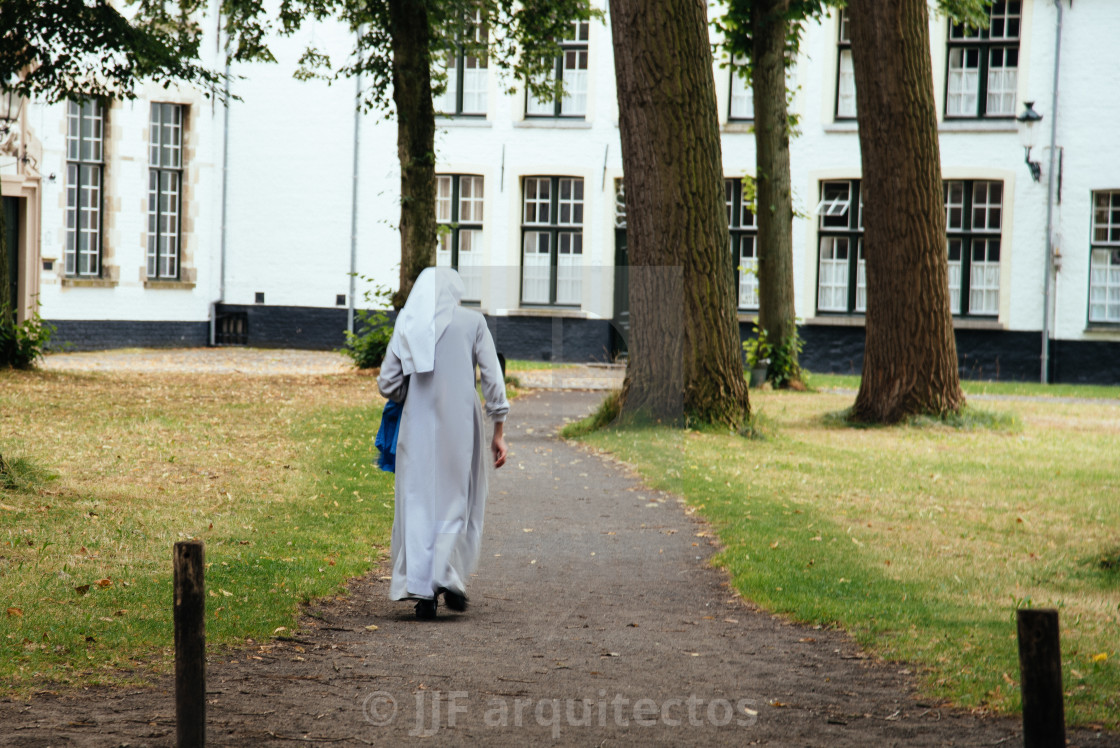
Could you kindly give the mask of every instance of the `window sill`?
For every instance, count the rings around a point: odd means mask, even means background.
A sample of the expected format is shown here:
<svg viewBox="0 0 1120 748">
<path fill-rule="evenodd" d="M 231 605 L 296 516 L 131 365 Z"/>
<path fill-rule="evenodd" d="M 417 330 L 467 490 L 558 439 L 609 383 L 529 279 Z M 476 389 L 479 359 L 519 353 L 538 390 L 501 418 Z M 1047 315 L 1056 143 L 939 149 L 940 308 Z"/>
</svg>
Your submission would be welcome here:
<svg viewBox="0 0 1120 748">
<path fill-rule="evenodd" d="M 758 317 L 758 311 L 745 310 L 739 309 L 737 312 L 737 318 L 738 322 L 756 322 Z"/>
<path fill-rule="evenodd" d="M 61 283 L 62 287 L 87 288 L 112 288 L 118 286 L 118 281 L 113 279 L 99 278 L 83 278 L 63 277 Z"/>
<path fill-rule="evenodd" d="M 1120 323 L 1113 323 L 1091 322 L 1086 327 L 1084 331 L 1087 334 L 1094 334 L 1098 335 L 1105 334 L 1120 334 Z"/>
<path fill-rule="evenodd" d="M 540 117 L 538 118 L 529 118 L 512 123 L 515 128 L 543 129 L 591 129 L 592 124 L 582 117 L 577 118 L 561 117 Z"/>
<path fill-rule="evenodd" d="M 823 129 L 827 133 L 858 133 L 858 122 L 855 120 L 840 120 L 826 124 Z"/>
<path fill-rule="evenodd" d="M 445 116 L 437 115 L 435 120 L 437 128 L 449 127 L 450 128 L 462 127 L 471 128 L 488 128 L 492 127 L 492 123 L 486 118 L 486 115 L 473 115 Z"/>
<path fill-rule="evenodd" d="M 988 119 L 978 118 L 972 119 L 963 118 L 959 119 L 947 119 L 939 122 L 939 133 L 1018 133 L 1018 127 L 1015 119 Z"/>
<path fill-rule="evenodd" d="M 820 316 L 805 320 L 806 325 L 847 327 L 864 327 L 866 323 L 864 314 L 856 314 L 850 315 L 838 314 L 834 316 Z M 1005 330 L 1006 326 L 995 319 L 969 318 L 953 317 L 953 328 L 957 330 Z"/>
<path fill-rule="evenodd" d="M 721 128 L 721 132 L 730 134 L 735 133 L 752 133 L 754 130 L 754 122 L 745 120 L 735 120 L 724 123 Z"/>
<path fill-rule="evenodd" d="M 515 309 L 503 310 L 498 310 L 505 313 L 501 316 L 553 317 L 585 319 L 590 318 L 588 313 L 575 306 L 543 306 L 539 307 L 520 307 Z"/>
<path fill-rule="evenodd" d="M 147 289 L 164 289 L 187 290 L 192 289 L 196 287 L 196 283 L 191 281 L 173 280 L 144 280 L 144 287 Z"/>
</svg>

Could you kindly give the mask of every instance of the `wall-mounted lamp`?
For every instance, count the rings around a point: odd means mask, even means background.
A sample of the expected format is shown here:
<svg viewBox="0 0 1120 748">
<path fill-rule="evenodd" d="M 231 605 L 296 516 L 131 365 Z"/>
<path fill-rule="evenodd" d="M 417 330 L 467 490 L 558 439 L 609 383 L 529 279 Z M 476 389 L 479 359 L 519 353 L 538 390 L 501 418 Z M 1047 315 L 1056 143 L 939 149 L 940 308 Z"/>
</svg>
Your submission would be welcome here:
<svg viewBox="0 0 1120 748">
<path fill-rule="evenodd" d="M 1024 111 L 1016 119 L 1019 124 L 1020 137 L 1025 150 L 1025 162 L 1029 169 L 1034 182 L 1040 181 L 1041 171 L 1041 166 L 1039 162 L 1030 160 L 1031 151 L 1035 143 L 1035 126 L 1043 117 L 1033 107 L 1033 101 L 1024 102 Z"/>
<path fill-rule="evenodd" d="M 18 121 L 24 98 L 16 93 L 14 89 L 4 86 L 0 86 L 0 133 L 6 134 L 10 131 L 12 124 Z"/>
</svg>

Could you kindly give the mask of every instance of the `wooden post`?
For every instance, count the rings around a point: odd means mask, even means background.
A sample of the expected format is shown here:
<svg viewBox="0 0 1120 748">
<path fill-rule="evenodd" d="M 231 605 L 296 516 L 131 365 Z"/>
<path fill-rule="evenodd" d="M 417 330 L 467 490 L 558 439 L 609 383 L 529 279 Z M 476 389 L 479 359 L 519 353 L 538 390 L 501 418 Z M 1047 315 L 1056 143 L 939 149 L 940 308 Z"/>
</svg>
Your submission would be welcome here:
<svg viewBox="0 0 1120 748">
<path fill-rule="evenodd" d="M 205 713 L 205 627 L 204 544 L 200 541 L 185 541 L 174 544 L 174 630 L 176 665 L 175 671 L 176 681 L 175 693 L 176 703 L 177 742 L 178 748 L 192 748 L 204 746 L 206 722 Z"/>
<path fill-rule="evenodd" d="M 1054 609 L 1018 609 L 1017 616 L 1024 736 L 1024 748 L 1063 748 L 1066 746 L 1058 611 Z"/>
</svg>

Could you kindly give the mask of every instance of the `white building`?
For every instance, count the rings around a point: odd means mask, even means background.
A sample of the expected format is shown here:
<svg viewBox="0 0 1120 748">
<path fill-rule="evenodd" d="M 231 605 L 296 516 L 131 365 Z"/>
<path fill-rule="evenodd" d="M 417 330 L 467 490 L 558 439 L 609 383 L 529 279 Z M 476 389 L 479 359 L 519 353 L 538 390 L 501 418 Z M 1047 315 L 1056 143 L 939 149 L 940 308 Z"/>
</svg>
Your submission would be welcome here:
<svg viewBox="0 0 1120 748">
<path fill-rule="evenodd" d="M 280 64 L 235 67 L 234 91 L 244 99 L 226 110 L 194 92 L 148 89 L 136 102 L 25 107 L 20 120 L 31 160 L 0 159 L 5 205 L 18 219 L 19 298 L 25 316 L 37 294 L 42 312 L 75 347 L 228 343 L 336 348 L 347 323 L 353 238 L 358 273 L 395 286 L 398 269 L 399 174 L 395 125 L 378 114 L 354 116 L 354 83 L 303 83 L 291 78 L 296 58 L 308 42 L 343 56 L 354 41 L 345 29 L 320 23 L 274 45 Z M 970 35 L 933 13 L 929 27 L 947 204 L 950 279 L 962 372 L 965 376 L 1034 379 L 1040 376 L 1046 298 L 1050 367 L 1055 380 L 1120 382 L 1120 100 L 1113 96 L 1118 69 L 1100 56 L 1120 29 L 1120 5 L 1111 1 L 1002 0 L 993 4 L 990 29 Z M 471 298 L 489 317 L 501 350 L 518 357 L 608 358 L 621 347 L 610 321 L 625 311 L 616 268 L 625 263 L 625 231 L 615 192 L 623 179 L 609 23 L 576 24 L 557 67 L 568 92 L 563 101 L 529 101 L 476 59 L 456 59 L 436 141 L 440 223 L 447 224 L 438 261 L 460 267 Z M 863 341 L 859 147 L 847 27 L 836 13 L 808 29 L 791 79 L 801 134 L 791 143 L 795 206 L 801 213 L 794 226 L 796 305 L 806 343 L 803 361 L 811 370 L 858 371 Z M 739 204 L 741 179 L 755 171 L 750 99 L 740 78 L 715 66 L 733 250 L 744 268 L 754 261 L 753 219 Z M 1038 182 L 1025 162 L 1016 120 L 1028 101 L 1042 117 L 1030 159 L 1041 166 Z M 741 328 L 748 335 L 756 299 L 753 275 L 738 272 Z M 1056 258 L 1047 284 L 1047 220 Z M 357 176 L 357 217 L 350 200 Z"/>
</svg>

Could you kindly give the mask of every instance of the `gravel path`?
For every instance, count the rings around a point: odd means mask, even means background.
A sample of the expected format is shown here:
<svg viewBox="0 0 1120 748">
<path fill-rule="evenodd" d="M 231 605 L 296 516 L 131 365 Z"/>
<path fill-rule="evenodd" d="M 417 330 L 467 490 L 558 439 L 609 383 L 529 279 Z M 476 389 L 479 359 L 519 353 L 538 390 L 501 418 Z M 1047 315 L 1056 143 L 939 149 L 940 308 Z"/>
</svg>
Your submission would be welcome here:
<svg viewBox="0 0 1120 748">
<path fill-rule="evenodd" d="M 283 375 L 321 375 L 345 373 L 353 369 L 350 359 L 337 352 L 281 349 L 260 349 L 229 347 L 186 349 L 129 349 L 72 353 L 52 353 L 44 358 L 42 365 L 45 370 L 89 372 L 188 373 L 238 374 L 268 376 Z"/>
<path fill-rule="evenodd" d="M 326 602 L 309 610 L 296 637 L 213 656 L 208 666 L 208 741 L 213 745 L 395 745 L 428 740 L 430 745 L 683 745 L 862 746 L 1021 745 L 1018 720 L 982 718 L 918 700 L 907 668 L 869 659 L 841 632 L 795 626 L 748 606 L 729 589 L 726 575 L 707 564 L 715 548 L 706 531 L 673 496 L 649 491 L 619 463 L 555 439 L 555 428 L 592 410 L 602 395 L 582 392 L 538 392 L 517 399 L 508 425 L 510 464 L 493 475 L 481 567 L 469 590 L 472 608 L 462 615 L 441 611 L 436 622 L 414 621 L 411 604 L 389 602 L 384 571 L 354 582 L 350 598 Z M 151 690 L 94 689 L 75 695 L 40 694 L 27 704 L 0 701 L 0 745 L 161 746 L 174 744 L 172 683 L 164 678 Z M 1120 736 L 1073 735 L 1075 745 L 1120 746 Z"/>
</svg>

